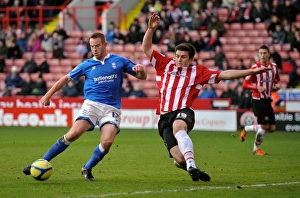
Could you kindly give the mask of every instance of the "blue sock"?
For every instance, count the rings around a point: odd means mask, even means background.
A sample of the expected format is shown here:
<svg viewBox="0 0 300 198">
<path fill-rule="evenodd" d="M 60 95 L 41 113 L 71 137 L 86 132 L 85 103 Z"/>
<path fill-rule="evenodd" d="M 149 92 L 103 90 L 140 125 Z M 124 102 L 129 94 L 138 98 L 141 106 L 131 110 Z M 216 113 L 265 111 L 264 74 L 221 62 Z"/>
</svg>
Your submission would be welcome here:
<svg viewBox="0 0 300 198">
<path fill-rule="evenodd" d="M 63 137 L 58 140 L 57 141 L 48 151 L 44 156 L 43 159 L 47 160 L 48 161 L 52 160 L 55 157 L 62 152 L 69 146 L 70 142 L 66 142 L 64 135 Z"/>
<path fill-rule="evenodd" d="M 104 152 L 104 150 L 101 145 L 101 144 L 95 148 L 93 153 L 91 157 L 88 162 L 84 165 L 84 168 L 88 169 L 92 169 L 93 167 L 97 165 L 97 163 L 101 161 L 107 153 L 108 152 Z M 101 151 L 100 149 L 101 147 Z"/>
</svg>

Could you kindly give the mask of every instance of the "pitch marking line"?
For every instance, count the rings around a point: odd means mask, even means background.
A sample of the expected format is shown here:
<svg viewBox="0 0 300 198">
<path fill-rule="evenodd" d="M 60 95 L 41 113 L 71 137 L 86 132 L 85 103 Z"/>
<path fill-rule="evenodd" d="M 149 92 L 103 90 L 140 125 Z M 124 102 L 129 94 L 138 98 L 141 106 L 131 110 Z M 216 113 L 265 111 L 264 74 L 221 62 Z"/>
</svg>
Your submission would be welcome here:
<svg viewBox="0 0 300 198">
<path fill-rule="evenodd" d="M 196 187 L 185 189 L 177 189 L 169 190 L 151 191 L 143 191 L 127 192 L 113 193 L 107 194 L 97 195 L 97 197 L 109 197 L 122 195 L 126 196 L 127 195 L 149 194 L 158 194 L 168 192 L 175 192 L 186 191 L 205 190 L 222 189 L 226 189 L 245 188 L 259 187 L 274 186 L 278 186 L 291 185 L 300 184 L 300 182 L 296 181 L 298 182 L 288 182 L 280 183 L 262 184 L 245 185 L 237 186 L 206 186 Z M 89 197 L 91 196 L 86 196 Z"/>
</svg>

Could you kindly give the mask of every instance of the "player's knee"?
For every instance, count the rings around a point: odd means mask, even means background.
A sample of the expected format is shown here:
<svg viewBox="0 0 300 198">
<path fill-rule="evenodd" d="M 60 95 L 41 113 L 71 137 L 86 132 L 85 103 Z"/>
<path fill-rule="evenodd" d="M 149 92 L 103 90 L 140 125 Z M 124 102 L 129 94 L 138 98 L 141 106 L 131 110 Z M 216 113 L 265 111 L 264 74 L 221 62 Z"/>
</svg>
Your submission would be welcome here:
<svg viewBox="0 0 300 198">
<path fill-rule="evenodd" d="M 101 144 L 102 148 L 106 151 L 104 152 L 108 152 L 110 148 L 113 143 L 113 141 L 102 141 Z"/>
</svg>

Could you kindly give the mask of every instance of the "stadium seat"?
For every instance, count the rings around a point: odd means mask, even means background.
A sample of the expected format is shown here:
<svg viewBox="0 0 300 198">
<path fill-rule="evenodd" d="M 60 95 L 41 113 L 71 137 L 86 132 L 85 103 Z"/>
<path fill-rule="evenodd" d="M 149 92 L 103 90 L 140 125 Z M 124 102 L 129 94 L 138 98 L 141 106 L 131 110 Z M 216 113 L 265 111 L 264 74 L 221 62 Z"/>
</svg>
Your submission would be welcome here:
<svg viewBox="0 0 300 198">
<path fill-rule="evenodd" d="M 299 68 L 300 66 L 300 59 L 295 60 L 296 63 Z"/>
<path fill-rule="evenodd" d="M 238 45 L 232 45 L 231 51 L 236 52 L 243 52 L 244 50 L 244 45 L 236 44 Z"/>
<path fill-rule="evenodd" d="M 52 73 L 43 73 L 43 75 L 42 75 L 44 80 L 47 82 L 53 80 L 54 80 L 54 74 Z"/>
<path fill-rule="evenodd" d="M 205 60 L 207 61 L 203 61 L 203 65 L 209 68 L 216 66 L 215 65 L 215 60 Z"/>
<path fill-rule="evenodd" d="M 17 66 L 20 71 L 21 69 L 24 65 L 26 61 L 26 59 L 15 59 L 14 61 L 14 65 L 16 65 Z"/>
<path fill-rule="evenodd" d="M 112 49 L 111 49 L 114 53 L 119 52 L 123 52 L 124 50 L 124 46 L 120 44 L 114 44 L 113 46 L 112 44 Z"/>
<path fill-rule="evenodd" d="M 159 95 L 158 89 L 156 88 L 154 89 L 145 89 L 144 91 L 146 95 L 150 98 L 158 97 Z"/>
<path fill-rule="evenodd" d="M 235 37 L 227 37 L 227 43 L 230 44 L 238 44 L 239 42 L 239 38 Z"/>
<path fill-rule="evenodd" d="M 254 25 L 254 29 L 257 30 L 266 30 L 267 28 L 265 23 L 261 22 L 259 23 L 255 23 Z"/>
<path fill-rule="evenodd" d="M 299 52 L 295 51 L 290 51 L 292 52 L 289 52 L 290 57 L 295 60 L 300 58 L 300 56 Z"/>
<path fill-rule="evenodd" d="M 289 76 L 289 74 L 280 74 L 280 82 L 288 84 L 290 79 Z"/>
<path fill-rule="evenodd" d="M 124 51 L 129 52 L 135 52 L 135 49 L 137 47 L 133 44 L 125 44 L 124 47 Z"/>
<path fill-rule="evenodd" d="M 251 44 L 253 39 L 255 38 L 246 37 L 239 40 L 241 41 L 238 43 L 245 44 Z"/>
<path fill-rule="evenodd" d="M 242 25 L 242 29 L 245 30 L 254 30 L 254 24 L 252 23 L 243 23 Z"/>
<path fill-rule="evenodd" d="M 230 30 L 241 30 L 242 28 L 242 27 L 241 23 L 233 23 L 231 24 L 230 25 Z"/>
<path fill-rule="evenodd" d="M 202 51 L 198 53 L 198 59 L 203 59 L 201 60 L 205 59 L 209 59 L 212 58 L 212 52 L 208 52 Z M 226 46 L 225 44 L 224 46 Z"/>
<path fill-rule="evenodd" d="M 63 67 L 67 67 L 72 65 L 72 59 L 61 59 L 60 62 L 60 66 Z"/>
<path fill-rule="evenodd" d="M 52 67 L 54 67 L 60 66 L 60 60 L 58 59 L 48 59 L 48 64 L 50 65 L 50 69 Z"/>
<path fill-rule="evenodd" d="M 35 52 L 33 55 L 34 59 L 41 59 L 45 57 L 46 53 L 44 52 Z"/>
<path fill-rule="evenodd" d="M 282 45 L 281 48 L 282 51 L 289 51 L 291 47 L 290 43 L 286 43 Z"/>
<path fill-rule="evenodd" d="M 246 36 L 249 37 L 256 37 L 260 36 L 258 31 L 256 30 L 249 30 L 246 32 Z"/>
<path fill-rule="evenodd" d="M 5 73 L 0 73 L 0 82 L 4 81 L 6 78 L 7 74 Z"/>
</svg>

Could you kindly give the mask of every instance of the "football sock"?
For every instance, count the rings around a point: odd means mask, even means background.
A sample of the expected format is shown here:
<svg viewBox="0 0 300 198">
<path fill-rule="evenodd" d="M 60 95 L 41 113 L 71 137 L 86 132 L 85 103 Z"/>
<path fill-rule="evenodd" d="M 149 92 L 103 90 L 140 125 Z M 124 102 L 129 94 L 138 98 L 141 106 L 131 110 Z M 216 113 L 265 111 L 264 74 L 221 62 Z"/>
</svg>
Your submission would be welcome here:
<svg viewBox="0 0 300 198">
<path fill-rule="evenodd" d="M 47 160 L 48 161 L 52 160 L 55 157 L 66 149 L 66 148 L 72 143 L 67 140 L 66 139 L 65 135 L 58 140 L 57 141 L 48 151 L 44 156 L 43 159 Z"/>
<path fill-rule="evenodd" d="M 94 150 L 94 151 L 91 157 L 88 162 L 84 165 L 84 168 L 88 169 L 92 169 L 93 167 L 97 165 L 97 163 L 101 161 L 108 152 L 105 152 L 102 146 L 101 145 L 100 143 Z"/>
<path fill-rule="evenodd" d="M 260 129 L 260 125 L 246 125 L 244 128 L 246 132 L 252 131 L 256 131 L 254 132 L 258 131 L 259 127 Z"/>
<path fill-rule="evenodd" d="M 266 131 L 264 129 L 260 128 L 259 128 L 256 134 L 256 137 L 255 138 L 253 151 L 255 151 L 260 148 L 261 143 L 262 144 L 264 137 Z"/>
<path fill-rule="evenodd" d="M 187 169 L 190 167 L 196 167 L 195 163 L 194 158 L 193 144 L 192 141 L 188 135 L 186 131 L 182 130 L 179 130 L 175 135 L 176 140 L 177 138 L 178 146 L 180 151 L 183 155 L 186 162 L 187 168 Z"/>
</svg>

